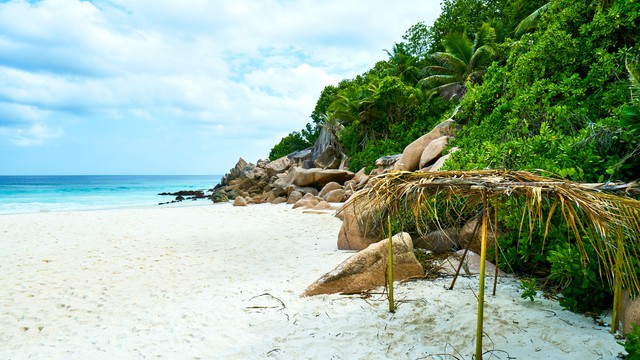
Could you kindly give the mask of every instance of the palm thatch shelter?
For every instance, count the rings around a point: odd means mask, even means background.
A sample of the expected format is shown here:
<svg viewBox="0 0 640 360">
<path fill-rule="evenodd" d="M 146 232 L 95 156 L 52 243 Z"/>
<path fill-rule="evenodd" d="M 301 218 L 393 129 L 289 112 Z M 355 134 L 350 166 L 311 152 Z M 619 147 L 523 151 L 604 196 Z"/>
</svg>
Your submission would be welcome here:
<svg viewBox="0 0 640 360">
<path fill-rule="evenodd" d="M 370 179 L 371 186 L 353 195 L 347 205 L 353 206 L 357 215 L 363 209 L 377 209 L 367 212 L 369 225 L 390 230 L 392 222 L 404 224 L 409 220 L 419 229 L 426 225 L 425 218 L 437 223 L 444 217 L 465 210 L 482 208 L 482 244 L 478 299 L 478 317 L 476 337 L 476 359 L 482 359 L 482 333 L 484 294 L 484 267 L 487 243 L 488 209 L 490 203 L 493 208 L 503 206 L 505 197 L 522 197 L 528 220 L 529 236 L 534 226 L 543 226 L 545 240 L 548 234 L 553 214 L 560 211 L 569 231 L 567 238 L 579 248 L 583 265 L 592 260 L 598 261 L 602 278 L 608 279 L 614 290 L 612 333 L 618 329 L 622 289 L 626 289 L 637 294 L 640 286 L 633 264 L 640 250 L 640 202 L 632 197 L 640 193 L 635 183 L 625 184 L 583 184 L 521 171 L 507 171 L 487 170 L 482 171 L 393 172 Z M 584 244 L 592 245 L 598 259 L 589 259 Z"/>
</svg>

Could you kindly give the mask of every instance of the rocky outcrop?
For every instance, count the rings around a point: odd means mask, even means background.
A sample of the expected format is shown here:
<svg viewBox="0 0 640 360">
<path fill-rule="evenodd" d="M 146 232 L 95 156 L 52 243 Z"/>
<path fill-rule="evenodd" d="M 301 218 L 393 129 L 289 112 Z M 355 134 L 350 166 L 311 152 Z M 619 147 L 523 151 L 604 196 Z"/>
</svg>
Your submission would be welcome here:
<svg viewBox="0 0 640 360">
<path fill-rule="evenodd" d="M 314 208 L 318 203 L 322 201 L 322 199 L 310 193 L 307 193 L 299 200 L 294 203 L 293 208 Z"/>
<path fill-rule="evenodd" d="M 460 241 L 458 232 L 456 229 L 450 228 L 451 229 L 437 230 L 433 231 L 425 235 L 418 237 L 414 240 L 414 247 L 431 251 L 435 254 L 441 254 L 453 251 L 459 246 Z"/>
<path fill-rule="evenodd" d="M 319 197 L 323 198 L 330 192 L 337 189 L 343 189 L 342 185 L 336 182 L 329 182 L 322 188 L 318 195 Z"/>
<path fill-rule="evenodd" d="M 344 151 L 336 133 L 338 131 L 342 128 L 339 124 L 333 124 L 325 123 L 320 129 L 318 136 L 318 138 L 311 149 L 313 163 L 313 167 L 324 169 L 338 169 L 343 163 L 342 161 L 345 157 Z"/>
<path fill-rule="evenodd" d="M 328 202 L 334 202 L 332 203 L 343 202 L 347 197 L 347 191 L 341 188 L 330 191 L 322 198 Z"/>
<path fill-rule="evenodd" d="M 278 203 L 287 202 L 293 205 L 306 194 L 318 195 L 319 190 L 324 188 L 328 184 L 332 184 L 324 190 L 323 197 L 333 191 L 328 199 L 333 202 L 343 202 L 352 194 L 352 189 L 344 186 L 345 182 L 353 178 L 354 174 L 348 170 L 338 169 L 324 169 L 316 168 L 306 169 L 297 165 L 296 156 L 306 157 L 307 155 L 298 152 L 291 155 L 273 161 L 261 160 L 255 166 L 241 158 L 231 171 L 224 176 L 222 182 L 215 188 L 211 199 L 216 202 L 223 202 L 231 200 L 240 194 L 249 204 L 268 203 Z M 360 174 L 359 181 L 366 179 L 366 175 Z"/>
<path fill-rule="evenodd" d="M 474 275 L 480 273 L 480 255 L 472 251 L 468 251 L 464 259 L 460 273 L 464 275 Z M 459 250 L 443 261 L 440 265 L 440 271 L 450 275 L 454 275 L 461 261 L 464 250 Z M 491 276 L 495 276 L 496 266 L 492 263 L 485 259 L 485 275 Z M 504 272 L 498 269 L 498 276 L 507 276 Z"/>
<path fill-rule="evenodd" d="M 407 146 L 398 160 L 395 165 L 394 168 L 398 170 L 409 171 L 415 171 L 419 169 L 420 161 L 422 154 L 427 146 L 434 140 L 444 136 L 450 136 L 454 135 L 456 122 L 452 119 L 448 119 L 436 126 L 433 130 L 417 139 Z"/>
<path fill-rule="evenodd" d="M 220 188 L 216 188 L 211 196 L 211 200 L 215 203 L 229 202 L 229 198 L 227 193 L 224 189 Z"/>
<path fill-rule="evenodd" d="M 247 202 L 243 197 L 239 196 L 234 199 L 233 206 L 247 206 Z"/>
<path fill-rule="evenodd" d="M 352 203 L 338 211 L 343 221 L 338 237 L 337 245 L 338 249 L 345 250 L 361 250 L 378 241 L 384 237 L 382 228 L 376 224 L 372 222 L 373 213 L 377 209 L 355 207 Z"/>
<path fill-rule="evenodd" d="M 371 175 L 377 175 L 382 174 L 389 170 L 394 168 L 395 165 L 401 157 L 401 154 L 397 154 L 395 155 L 383 156 L 375 161 L 375 165 L 378 166 L 376 170 L 372 171 Z"/>
<path fill-rule="evenodd" d="M 266 163 L 264 167 L 267 173 L 270 177 L 284 172 L 290 168 L 292 164 L 292 160 L 286 156 L 279 159 Z"/>
<path fill-rule="evenodd" d="M 372 245 L 352 256 L 309 286 L 302 295 L 307 296 L 336 293 L 357 293 L 385 285 L 385 278 L 388 255 L 388 244 L 389 238 Z M 392 237 L 393 257 L 393 275 L 394 281 L 402 280 L 413 277 L 423 276 L 423 268 L 416 259 L 413 250 L 411 237 L 406 233 L 401 233 Z"/>
<path fill-rule="evenodd" d="M 622 299 L 621 313 L 621 317 L 623 334 L 627 334 L 633 331 L 632 324 L 640 326 L 640 297 L 636 297 L 635 299 L 632 299 L 628 291 L 624 291 Z"/>
<path fill-rule="evenodd" d="M 354 177 L 354 173 L 347 170 L 331 169 L 320 169 L 316 168 L 312 169 L 306 169 L 296 168 L 291 172 L 292 176 L 292 184 L 299 186 L 313 186 L 320 189 L 330 182 L 335 182 L 341 184 Z"/>
<path fill-rule="evenodd" d="M 238 162 L 222 179 L 221 183 L 214 190 L 214 194 L 210 198 L 217 202 L 233 200 L 238 195 L 244 197 L 248 204 L 283 202 L 294 204 L 306 194 L 311 193 L 329 202 L 343 202 L 349 199 L 353 193 L 366 187 L 372 177 L 392 170 L 425 171 L 438 171 L 455 149 L 450 150 L 448 155 L 441 156 L 450 138 L 454 135 L 456 123 L 453 118 L 458 110 L 457 108 L 451 118 L 438 125 L 428 133 L 408 145 L 401 154 L 380 157 L 375 163 L 377 169 L 368 174 L 362 168 L 355 174 L 343 168 L 348 161 L 335 134 L 336 130 L 329 125 L 323 127 L 316 143 L 310 148 L 295 152 L 273 161 L 259 160 L 255 165 L 240 158 Z M 367 242 L 356 241 L 356 247 L 367 246 Z"/>
<path fill-rule="evenodd" d="M 424 168 L 440 158 L 441 155 L 448 143 L 449 136 L 446 135 L 433 140 L 429 143 L 425 148 L 422 153 L 419 161 L 419 165 L 418 169 Z"/>
<path fill-rule="evenodd" d="M 467 222 L 462 228 L 459 233 L 460 239 L 460 246 L 463 248 L 468 247 L 472 251 L 476 253 L 481 253 L 482 236 L 481 225 L 481 221 L 477 219 L 472 219 Z M 496 231 L 490 227 L 488 227 L 487 232 L 487 248 L 493 247 L 495 242 L 496 236 Z"/>
</svg>

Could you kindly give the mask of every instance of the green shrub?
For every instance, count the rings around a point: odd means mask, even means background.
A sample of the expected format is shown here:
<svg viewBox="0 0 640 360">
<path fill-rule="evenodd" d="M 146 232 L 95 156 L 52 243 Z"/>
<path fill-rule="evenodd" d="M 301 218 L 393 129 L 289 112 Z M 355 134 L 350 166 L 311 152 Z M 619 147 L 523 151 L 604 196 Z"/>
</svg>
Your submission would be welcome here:
<svg viewBox="0 0 640 360">
<path fill-rule="evenodd" d="M 636 325 L 637 324 L 632 324 L 632 332 L 626 334 L 626 340 L 623 345 L 625 350 L 627 353 L 625 359 L 630 360 L 640 360 L 640 326 Z"/>
<path fill-rule="evenodd" d="M 537 283 L 537 279 L 536 278 L 532 278 L 528 280 L 526 279 L 521 279 L 521 283 L 520 288 L 523 292 L 522 291 L 521 296 L 524 300 L 528 298 L 531 302 L 533 302 L 539 288 L 536 283 Z"/>
<path fill-rule="evenodd" d="M 554 280 L 559 284 L 562 296 L 560 300 L 560 305 L 574 312 L 583 312 L 597 310 L 601 310 L 611 305 L 612 297 L 612 290 L 608 283 L 598 275 L 598 261 L 590 261 L 585 264 L 582 263 L 578 249 L 574 246 L 568 244 L 556 245 L 556 249 L 549 252 L 548 260 L 551 264 L 551 269 L 550 280 Z M 595 251 L 585 243 L 585 248 L 591 259 L 595 259 Z"/>
</svg>

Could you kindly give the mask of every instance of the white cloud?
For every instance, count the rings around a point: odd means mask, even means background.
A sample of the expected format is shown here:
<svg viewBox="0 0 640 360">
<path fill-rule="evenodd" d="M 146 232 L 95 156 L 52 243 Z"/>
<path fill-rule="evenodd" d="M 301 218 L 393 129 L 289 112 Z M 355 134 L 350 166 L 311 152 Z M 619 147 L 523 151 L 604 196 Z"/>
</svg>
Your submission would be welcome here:
<svg viewBox="0 0 640 360">
<path fill-rule="evenodd" d="M 19 129 L 12 128 L 0 127 L 0 137 L 3 137 L 7 139 L 12 143 L 18 146 L 36 146 L 41 145 L 46 141 L 50 139 L 60 137 L 64 131 L 58 128 L 54 129 L 42 124 L 36 123 L 26 128 L 17 128 Z"/>
<path fill-rule="evenodd" d="M 181 126 L 184 131 L 212 131 L 213 135 L 259 137 L 261 131 L 264 138 L 273 139 L 304 126 L 323 87 L 360 74 L 386 57 L 382 49 L 392 47 L 409 27 L 419 21 L 432 22 L 439 12 L 439 0 L 359 1 L 264 0 L 224 1 L 194 0 L 184 1 L 162 0 L 45 0 L 34 2 L 15 0 L 0 5 L 0 102 L 31 110 L 14 113 L 12 122 L 0 117 L 1 136 L 23 145 L 36 144 L 70 132 L 61 130 L 71 121 L 92 121 L 93 116 L 148 119 L 150 126 Z M 39 141 L 15 141 L 20 137 Z"/>
</svg>

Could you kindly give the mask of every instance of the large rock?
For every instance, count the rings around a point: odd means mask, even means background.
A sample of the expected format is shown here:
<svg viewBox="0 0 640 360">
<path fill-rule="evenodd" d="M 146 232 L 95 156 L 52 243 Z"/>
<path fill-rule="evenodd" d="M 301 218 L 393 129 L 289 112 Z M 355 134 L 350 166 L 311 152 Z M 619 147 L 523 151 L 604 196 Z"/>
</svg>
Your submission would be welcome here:
<svg viewBox="0 0 640 360">
<path fill-rule="evenodd" d="M 292 165 L 292 160 L 288 156 L 284 156 L 265 165 L 264 167 L 267 173 L 270 177 L 284 172 Z"/>
<path fill-rule="evenodd" d="M 433 130 L 417 139 L 407 146 L 404 150 L 400 158 L 394 166 L 395 169 L 409 171 L 414 171 L 418 169 L 422 154 L 429 143 L 436 139 L 446 135 L 448 136 L 452 136 L 455 130 L 455 126 L 456 122 L 452 119 L 448 119 L 436 126 Z"/>
<path fill-rule="evenodd" d="M 241 173 L 253 167 L 253 165 L 247 162 L 241 157 L 236 164 L 229 172 L 222 177 L 221 182 L 222 185 L 229 185 L 231 180 L 239 178 Z"/>
<path fill-rule="evenodd" d="M 635 299 L 631 299 L 628 291 L 624 291 L 622 299 L 621 313 L 621 317 L 623 334 L 627 334 L 633 331 L 632 324 L 640 326 L 640 296 L 636 297 Z"/>
<path fill-rule="evenodd" d="M 342 128 L 339 124 L 335 124 L 335 127 L 325 124 L 320 127 L 317 139 L 311 149 L 312 151 L 311 160 L 313 160 L 313 167 L 329 169 L 336 169 L 340 168 L 344 157 L 343 149 L 336 133 Z"/>
<path fill-rule="evenodd" d="M 303 187 L 308 186 L 312 186 L 320 189 L 330 182 L 335 182 L 342 184 L 353 177 L 354 173 L 346 170 L 330 169 L 307 169 L 295 168 L 290 172 L 291 178 L 291 183 L 295 185 Z"/>
<path fill-rule="evenodd" d="M 287 198 L 282 197 L 278 197 L 271 201 L 271 203 L 275 205 L 276 204 L 286 203 L 287 202 Z"/>
<path fill-rule="evenodd" d="M 386 283 L 385 277 L 388 257 L 388 243 L 389 239 L 385 239 L 355 254 L 340 264 L 335 269 L 324 275 L 306 289 L 302 295 L 307 296 L 336 293 L 356 293 L 382 286 Z M 423 275 L 423 268 L 416 259 L 413 250 L 411 237 L 406 233 L 401 233 L 392 237 L 393 251 L 393 279 L 397 281 Z"/>
<path fill-rule="evenodd" d="M 334 208 L 328 202 L 323 200 L 324 201 L 320 201 L 316 206 L 314 206 L 313 210 L 331 210 Z"/>
<path fill-rule="evenodd" d="M 288 155 L 287 156 L 291 159 L 292 163 L 292 165 L 301 166 L 306 161 L 310 161 L 312 157 L 312 148 L 308 148 L 303 150 L 297 151 Z"/>
<path fill-rule="evenodd" d="M 381 174 L 387 170 L 389 169 L 393 169 L 395 165 L 398 161 L 401 158 L 402 154 L 398 154 L 394 155 L 384 156 L 375 161 L 375 165 L 377 166 L 376 172 L 371 174 L 377 175 Z"/>
<path fill-rule="evenodd" d="M 429 171 L 433 172 L 440 171 L 440 170 L 443 166 L 446 160 L 448 160 L 451 156 L 451 154 L 447 154 L 441 157 L 431 166 L 430 167 Z"/>
<path fill-rule="evenodd" d="M 436 230 L 419 237 L 414 240 L 414 247 L 431 251 L 436 254 L 440 254 L 450 252 L 459 246 L 459 239 L 458 232 L 454 229 L 444 229 L 442 230 Z"/>
<path fill-rule="evenodd" d="M 334 203 L 341 202 L 345 201 L 346 196 L 346 192 L 344 189 L 340 188 L 341 189 L 336 189 L 331 191 L 322 198 L 328 202 Z"/>
<path fill-rule="evenodd" d="M 430 142 L 426 147 L 422 153 L 420 159 L 418 168 L 422 168 L 428 165 L 432 162 L 437 159 L 441 156 L 443 151 L 447 145 L 449 137 L 447 136 L 442 136 Z"/>
<path fill-rule="evenodd" d="M 286 202 L 288 203 L 286 204 L 294 204 L 301 199 L 302 199 L 303 195 L 301 192 L 297 191 L 294 191 L 290 193 Z"/>
<path fill-rule="evenodd" d="M 227 202 L 230 200 L 229 199 L 226 192 L 221 188 L 219 188 L 211 195 L 210 199 L 215 203 L 220 203 Z"/>
<path fill-rule="evenodd" d="M 341 250 L 361 250 L 378 241 L 384 237 L 383 228 L 378 224 L 373 223 L 372 216 L 377 209 L 372 209 L 359 207 L 356 210 L 352 204 L 343 207 L 337 215 L 342 218 L 343 222 L 338 235 L 337 247 Z"/>
<path fill-rule="evenodd" d="M 351 172 L 346 170 L 332 169 L 319 169 L 315 168 L 311 169 L 305 169 L 298 167 L 292 167 L 286 175 L 282 174 L 278 174 L 276 179 L 272 184 L 274 191 L 278 195 L 293 185 L 300 187 L 313 187 L 317 189 L 320 189 L 330 182 L 335 182 L 341 184 L 350 179 L 355 175 Z"/>
<path fill-rule="evenodd" d="M 323 151 L 318 154 L 317 158 L 314 159 L 314 163 L 315 167 L 319 168 L 328 169 L 337 169 L 340 167 L 342 155 L 339 150 L 337 150 L 332 146 L 327 146 Z"/>
<path fill-rule="evenodd" d="M 460 273 L 464 275 L 474 275 L 480 273 L 480 255 L 472 251 L 468 251 L 463 263 Z M 444 261 L 441 265 L 441 271 L 450 275 L 454 275 L 461 261 L 464 250 L 459 250 Z M 495 276 L 496 266 L 492 263 L 485 259 L 485 275 L 491 276 Z M 502 271 L 498 269 L 498 275 L 503 276 L 507 275 Z"/>
<path fill-rule="evenodd" d="M 331 182 L 327 184 L 326 184 L 319 193 L 318 196 L 322 198 L 324 198 L 326 194 L 334 190 L 338 189 L 342 189 L 342 186 L 336 182 Z"/>
<path fill-rule="evenodd" d="M 299 200 L 293 205 L 293 209 L 300 208 L 300 207 L 307 208 L 313 208 L 320 202 L 324 200 L 310 193 L 307 193 Z"/>
<path fill-rule="evenodd" d="M 460 247 L 464 248 L 468 247 L 472 251 L 479 254 L 481 250 L 482 237 L 481 220 L 476 219 L 472 219 L 465 224 L 460 231 Z M 496 235 L 496 231 L 492 228 L 494 223 L 490 222 L 487 229 L 487 248 L 490 248 L 494 246 Z"/>
<path fill-rule="evenodd" d="M 244 198 L 239 196 L 234 199 L 233 206 L 247 206 L 247 202 Z"/>
</svg>

